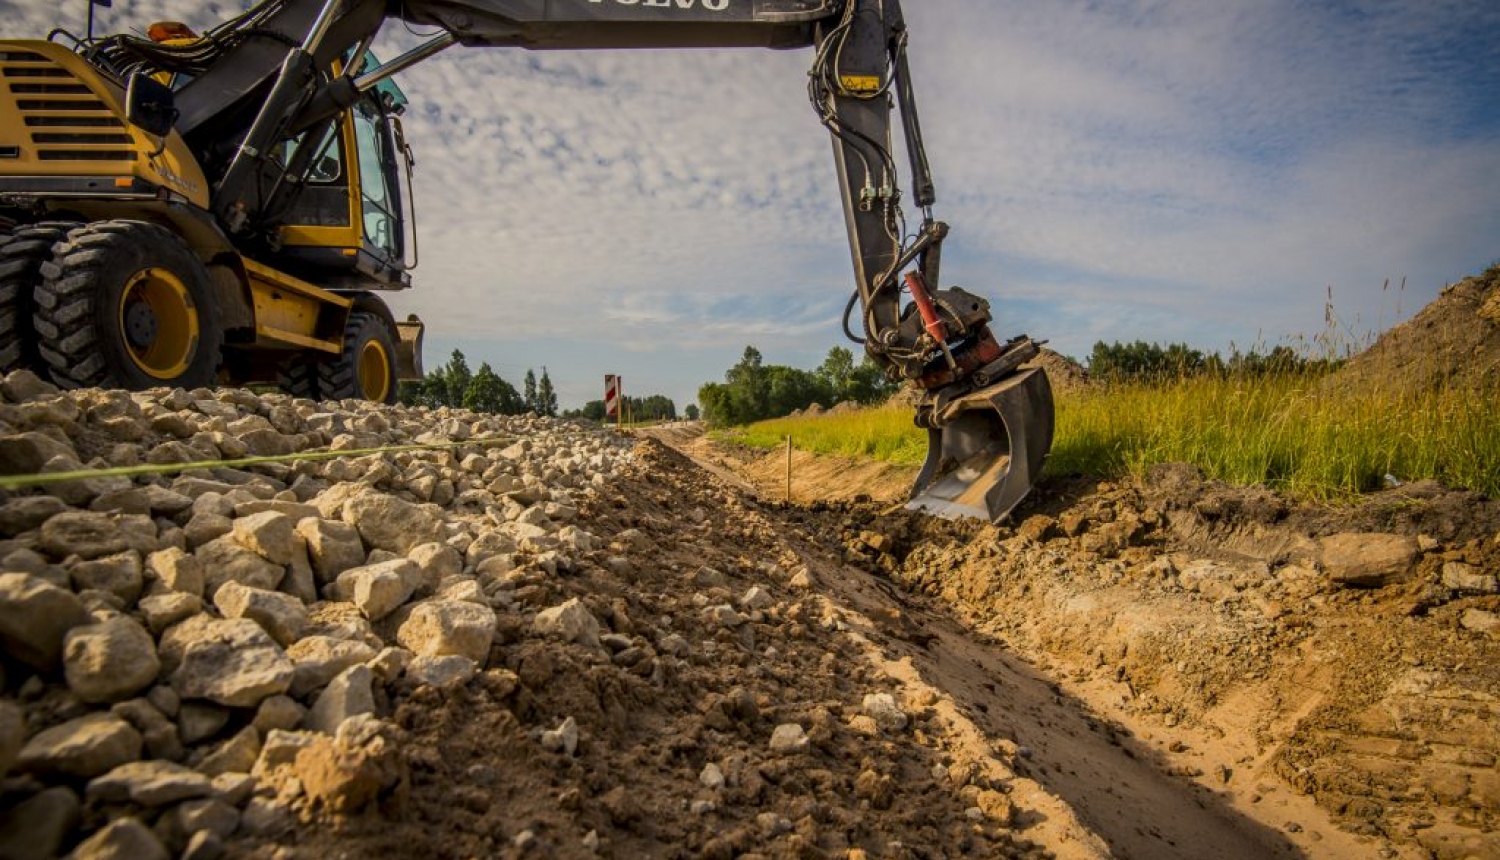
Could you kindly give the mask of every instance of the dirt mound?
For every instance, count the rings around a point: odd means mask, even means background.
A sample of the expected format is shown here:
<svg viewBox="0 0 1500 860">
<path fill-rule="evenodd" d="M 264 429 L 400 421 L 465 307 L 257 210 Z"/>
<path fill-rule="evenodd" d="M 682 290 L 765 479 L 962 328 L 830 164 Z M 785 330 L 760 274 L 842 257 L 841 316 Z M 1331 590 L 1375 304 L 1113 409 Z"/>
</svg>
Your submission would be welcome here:
<svg viewBox="0 0 1500 860">
<path fill-rule="evenodd" d="M 1055 393 L 1066 393 L 1089 387 L 1091 383 L 1088 371 L 1074 360 L 1043 346 L 1037 358 L 1025 365 L 1029 367 L 1039 367 L 1044 370 Z"/>
<path fill-rule="evenodd" d="M 1500 390 L 1500 263 L 1444 289 L 1441 295 L 1406 322 L 1390 329 L 1325 383 L 1331 390 L 1376 391 L 1428 390 L 1445 386 L 1488 391 Z"/>
</svg>

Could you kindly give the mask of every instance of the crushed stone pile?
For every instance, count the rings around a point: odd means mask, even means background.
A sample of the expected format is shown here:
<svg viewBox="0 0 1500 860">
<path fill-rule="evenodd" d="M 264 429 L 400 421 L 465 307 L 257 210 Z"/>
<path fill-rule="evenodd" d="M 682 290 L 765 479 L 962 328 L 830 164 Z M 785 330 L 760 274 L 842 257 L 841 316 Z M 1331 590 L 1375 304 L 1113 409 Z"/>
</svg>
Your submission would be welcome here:
<svg viewBox="0 0 1500 860">
<path fill-rule="evenodd" d="M 815 574 L 746 500 L 655 447 L 574 423 L 345 402 L 322 403 L 237 390 L 59 391 L 22 370 L 0 380 L 0 473 L 22 474 L 144 464 L 204 463 L 180 474 L 75 480 L 0 494 L 0 857 L 371 857 L 1032 857 L 1046 854 L 1023 830 L 1040 820 L 1066 824 L 1066 809 L 1035 812 L 1042 791 L 1014 771 L 1016 749 L 965 746 L 939 691 L 888 675 L 865 656 L 851 619 L 817 594 Z M 217 460 L 321 449 L 351 451 L 413 444 L 451 447 L 228 468 Z M 1078 827 L 1064 856 L 1103 856 L 1098 840 Z"/>
<path fill-rule="evenodd" d="M 1428 390 L 1446 386 L 1490 392 L 1500 390 L 1500 263 L 1481 273 L 1445 287 L 1440 295 L 1409 320 L 1390 329 L 1329 379 L 1326 384 L 1336 390 L 1373 391 Z"/>
</svg>

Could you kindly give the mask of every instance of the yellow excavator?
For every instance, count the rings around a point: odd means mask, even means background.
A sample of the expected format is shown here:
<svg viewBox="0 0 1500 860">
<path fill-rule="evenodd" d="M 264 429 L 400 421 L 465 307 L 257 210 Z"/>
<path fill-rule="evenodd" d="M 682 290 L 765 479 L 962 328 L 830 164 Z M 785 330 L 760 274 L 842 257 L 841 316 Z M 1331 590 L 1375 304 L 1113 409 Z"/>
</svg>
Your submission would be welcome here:
<svg viewBox="0 0 1500 860">
<path fill-rule="evenodd" d="M 423 325 L 414 317 L 398 321 L 378 294 L 411 286 L 411 158 L 399 119 L 407 102 L 392 76 L 451 46 L 562 50 L 621 48 L 813 48 L 806 96 L 831 137 L 856 274 L 843 328 L 889 375 L 917 389 L 916 423 L 929 431 L 929 453 L 912 493 L 911 507 L 942 515 L 1001 519 L 1031 490 L 1051 446 L 1054 404 L 1044 371 L 1028 365 L 1040 347 L 1026 336 L 996 340 L 987 300 L 958 287 L 939 287 L 940 250 L 949 227 L 932 216 L 936 195 L 921 136 L 907 55 L 908 32 L 897 0 L 268 0 L 204 33 L 164 21 L 137 35 L 76 36 L 57 29 L 45 40 L 0 40 L 0 372 L 30 367 L 64 388 L 273 383 L 298 396 L 394 401 L 399 380 L 420 378 Z M 438 35 L 382 65 L 370 52 L 384 22 L 393 20 L 437 28 Z M 891 137 L 897 107 L 921 226 L 907 231 Z"/>
</svg>

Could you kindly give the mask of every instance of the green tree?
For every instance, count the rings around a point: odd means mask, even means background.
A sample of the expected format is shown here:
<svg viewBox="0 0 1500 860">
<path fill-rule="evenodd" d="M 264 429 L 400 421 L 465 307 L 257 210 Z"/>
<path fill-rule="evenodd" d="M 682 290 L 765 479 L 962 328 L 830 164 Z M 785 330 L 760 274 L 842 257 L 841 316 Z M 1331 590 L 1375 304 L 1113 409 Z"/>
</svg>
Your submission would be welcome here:
<svg viewBox="0 0 1500 860">
<path fill-rule="evenodd" d="M 462 406 L 473 411 L 489 413 L 501 413 L 504 403 L 504 392 L 503 388 L 506 384 L 492 369 L 487 362 L 481 364 L 479 371 L 472 376 L 463 396 Z"/>
<path fill-rule="evenodd" d="M 398 399 L 402 404 L 430 408 L 436 408 L 449 405 L 446 379 L 441 368 L 427 374 L 420 380 L 402 382 L 398 390 Z"/>
<path fill-rule="evenodd" d="M 676 408 L 674 403 L 671 399 L 659 394 L 654 394 L 643 398 L 627 396 L 623 398 L 622 403 L 627 413 L 628 418 L 636 421 L 671 420 L 676 418 Z"/>
<path fill-rule="evenodd" d="M 752 346 L 747 346 L 740 362 L 726 371 L 724 383 L 707 383 L 698 391 L 698 405 L 703 419 L 716 426 L 736 425 L 788 414 L 816 402 L 829 404 L 843 399 L 872 404 L 884 399 L 895 387 L 867 357 L 858 367 L 847 349 L 834 348 L 816 372 L 786 366 L 765 364 L 760 353 Z"/>
<path fill-rule="evenodd" d="M 462 406 L 469 386 L 473 378 L 473 374 L 468 367 L 464 354 L 455 348 L 448 363 L 440 373 L 445 385 L 446 391 L 445 405 L 454 406 Z"/>
<path fill-rule="evenodd" d="M 687 420 L 696 421 L 700 419 L 700 410 L 696 404 L 688 404 L 684 410 L 684 414 Z"/>
<path fill-rule="evenodd" d="M 833 393 L 823 379 L 815 373 L 782 365 L 772 365 L 764 369 L 767 382 L 767 391 L 763 411 L 757 415 L 757 419 L 782 416 L 803 408 L 815 402 L 825 403 L 833 401 Z"/>
<path fill-rule="evenodd" d="M 544 416 L 555 417 L 558 413 L 558 402 L 556 393 L 545 366 L 544 365 L 539 385 L 535 383 L 535 378 L 529 369 L 527 375 L 527 387 L 536 384 L 535 392 L 532 396 L 533 402 L 528 405 L 530 410 Z"/>
<path fill-rule="evenodd" d="M 735 409 L 728 385 L 716 383 L 706 383 L 698 390 L 698 401 L 701 405 L 703 418 L 712 425 L 723 426 L 744 423 Z"/>
<path fill-rule="evenodd" d="M 422 388 L 425 381 L 425 376 L 423 380 L 407 380 L 399 382 L 397 397 L 398 403 L 408 406 L 422 406 Z"/>
<path fill-rule="evenodd" d="M 829 405 L 844 400 L 853 399 L 852 388 L 855 371 L 855 365 L 851 351 L 841 346 L 832 347 L 823 363 L 819 366 L 817 373 L 827 386 L 831 394 Z"/>
<path fill-rule="evenodd" d="M 540 411 L 538 407 L 538 401 L 537 380 L 533 370 L 528 367 L 523 383 L 523 400 L 526 410 L 535 413 Z"/>
<path fill-rule="evenodd" d="M 888 377 L 883 369 L 867 356 L 853 370 L 849 381 L 848 398 L 860 404 L 867 405 L 883 402 L 900 389 L 901 383 Z"/>
<path fill-rule="evenodd" d="M 747 345 L 740 362 L 727 371 L 726 375 L 733 412 L 738 416 L 733 423 L 747 423 L 767 415 L 769 406 L 769 382 L 761 354 L 755 347 Z"/>
<path fill-rule="evenodd" d="M 507 381 L 501 378 L 500 405 L 499 413 L 506 415 L 520 415 L 528 413 L 522 395 Z"/>
<path fill-rule="evenodd" d="M 1279 345 L 1264 355 L 1255 350 L 1245 353 L 1233 348 L 1227 360 L 1218 353 L 1205 354 L 1184 344 L 1161 345 L 1142 341 L 1107 344 L 1101 341 L 1095 344 L 1089 358 L 1089 371 L 1095 378 L 1108 381 L 1167 381 L 1205 374 L 1218 376 L 1235 375 L 1247 376 L 1301 372 L 1328 372 L 1339 367 L 1339 361 L 1324 359 L 1308 359 L 1289 346 Z"/>
</svg>

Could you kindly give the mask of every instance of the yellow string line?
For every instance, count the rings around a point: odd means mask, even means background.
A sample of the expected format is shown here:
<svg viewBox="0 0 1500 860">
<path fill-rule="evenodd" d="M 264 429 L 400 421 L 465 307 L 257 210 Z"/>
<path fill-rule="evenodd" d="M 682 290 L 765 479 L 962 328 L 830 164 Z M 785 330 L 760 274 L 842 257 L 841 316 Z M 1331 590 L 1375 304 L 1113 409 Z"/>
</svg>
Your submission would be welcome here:
<svg viewBox="0 0 1500 860">
<path fill-rule="evenodd" d="M 289 454 L 163 464 L 146 464 L 131 466 L 12 476 L 0 476 L 0 490 L 11 490 L 64 482 L 113 477 L 132 477 L 142 475 L 162 475 L 194 470 L 217 468 L 240 468 L 258 465 L 306 461 L 312 461 L 383 454 L 443 450 L 468 446 L 491 446 L 515 441 L 516 437 L 491 437 L 455 442 L 419 444 L 343 450 L 319 450 L 296 452 Z"/>
</svg>

